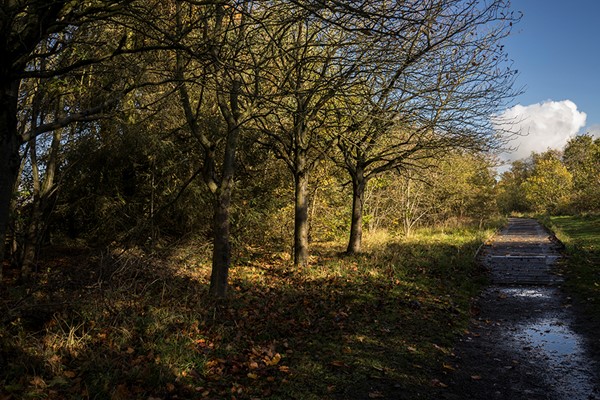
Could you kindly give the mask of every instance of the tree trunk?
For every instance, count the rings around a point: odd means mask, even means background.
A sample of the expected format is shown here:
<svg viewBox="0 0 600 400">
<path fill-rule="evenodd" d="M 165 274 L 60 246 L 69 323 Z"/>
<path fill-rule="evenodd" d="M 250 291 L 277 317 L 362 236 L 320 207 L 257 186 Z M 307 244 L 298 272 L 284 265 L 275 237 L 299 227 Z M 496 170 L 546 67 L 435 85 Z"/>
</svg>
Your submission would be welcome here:
<svg viewBox="0 0 600 400">
<path fill-rule="evenodd" d="M 309 248 L 308 239 L 309 224 L 308 223 L 308 198 L 307 194 L 308 190 L 308 175 L 306 171 L 301 170 L 300 172 L 295 173 L 295 221 L 294 244 L 294 264 L 297 266 L 302 266 L 308 263 Z"/>
<path fill-rule="evenodd" d="M 234 185 L 235 157 L 240 131 L 240 109 L 238 101 L 241 84 L 239 80 L 234 80 L 230 89 L 228 102 L 222 94 L 218 95 L 218 101 L 221 112 L 227 124 L 228 131 L 222 168 L 222 175 L 214 206 L 214 237 L 213 260 L 209 293 L 212 297 L 221 298 L 227 297 L 228 273 L 231 262 L 230 221 L 230 204 Z"/>
<path fill-rule="evenodd" d="M 62 131 L 58 129 L 53 132 L 53 137 L 44 169 L 43 177 L 40 175 L 37 156 L 36 137 L 30 143 L 30 161 L 33 178 L 33 197 L 31 207 L 29 226 L 27 230 L 23 247 L 23 254 L 21 264 L 21 273 L 25 277 L 31 273 L 33 269 L 40 245 L 47 227 L 47 222 L 51 200 L 55 191 L 55 179 L 58 163 Z"/>
<path fill-rule="evenodd" d="M 218 192 L 215 197 L 213 223 L 214 245 L 213 249 L 212 268 L 209 294 L 214 297 L 219 298 L 223 298 L 227 296 L 228 272 L 231 261 L 230 226 L 229 220 L 231 192 L 230 190 L 224 190 Z"/>
<path fill-rule="evenodd" d="M 361 249 L 362 239 L 363 214 L 365 191 L 367 181 L 364 176 L 364 169 L 361 167 L 357 167 L 356 173 L 353 177 L 353 197 L 350 236 L 348 246 L 346 252 L 348 254 L 355 254 L 359 253 Z"/>
<path fill-rule="evenodd" d="M 18 176 L 20 164 L 20 157 L 19 150 L 21 143 L 20 137 L 17 132 L 17 97 L 19 82 L 11 82 L 3 85 L 0 89 L 0 266 L 4 260 L 6 236 L 9 222 L 11 202 L 13 194 L 13 189 Z M 2 274 L 0 267 L 0 278 Z"/>
</svg>

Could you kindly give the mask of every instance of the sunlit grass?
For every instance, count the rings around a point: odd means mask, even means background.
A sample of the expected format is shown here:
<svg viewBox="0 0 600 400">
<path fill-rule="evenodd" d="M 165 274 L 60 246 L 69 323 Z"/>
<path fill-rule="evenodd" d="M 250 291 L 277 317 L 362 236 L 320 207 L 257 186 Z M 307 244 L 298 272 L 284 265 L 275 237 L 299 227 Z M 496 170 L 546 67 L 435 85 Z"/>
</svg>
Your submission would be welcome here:
<svg viewBox="0 0 600 400">
<path fill-rule="evenodd" d="M 594 316 L 595 320 L 600 324 L 600 216 L 593 216 L 562 216 L 550 217 L 549 224 L 561 242 L 565 244 L 568 257 L 565 272 L 567 279 L 567 285 L 570 290 Z"/>
</svg>

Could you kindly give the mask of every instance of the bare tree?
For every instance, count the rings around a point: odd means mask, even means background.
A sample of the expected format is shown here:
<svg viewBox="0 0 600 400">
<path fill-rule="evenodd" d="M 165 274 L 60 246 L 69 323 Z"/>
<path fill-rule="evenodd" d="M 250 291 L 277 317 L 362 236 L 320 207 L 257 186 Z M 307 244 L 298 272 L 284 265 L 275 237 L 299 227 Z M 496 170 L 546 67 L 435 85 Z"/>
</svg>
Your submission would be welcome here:
<svg viewBox="0 0 600 400">
<path fill-rule="evenodd" d="M 369 179 L 386 171 L 409 168 L 415 164 L 426 165 L 425 161 L 453 148 L 488 150 L 499 147 L 501 142 L 489 119 L 516 95 L 512 88 L 515 73 L 508 65 L 502 42 L 516 18 L 509 12 L 507 2 L 500 0 L 490 2 L 438 0 L 420 3 L 412 8 L 404 21 L 398 21 L 397 31 L 406 35 L 391 35 L 380 39 L 381 48 L 378 65 L 374 67 L 362 90 L 364 101 L 349 102 L 345 108 L 350 112 L 340 115 L 340 125 L 344 127 L 337 143 L 342 156 L 339 163 L 350 175 L 353 187 L 353 203 L 350 237 L 347 253 L 359 253 L 361 244 L 364 191 Z"/>
</svg>

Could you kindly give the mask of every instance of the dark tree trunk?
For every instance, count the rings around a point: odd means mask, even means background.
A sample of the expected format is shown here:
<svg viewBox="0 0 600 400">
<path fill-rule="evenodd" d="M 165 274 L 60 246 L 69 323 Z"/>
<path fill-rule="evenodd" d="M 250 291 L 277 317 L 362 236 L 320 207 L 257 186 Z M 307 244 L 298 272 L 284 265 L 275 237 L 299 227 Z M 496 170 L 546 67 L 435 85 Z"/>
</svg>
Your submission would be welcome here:
<svg viewBox="0 0 600 400">
<path fill-rule="evenodd" d="M 219 187 L 215 194 L 214 215 L 213 223 L 214 237 L 213 260 L 211 275 L 211 282 L 209 292 L 211 296 L 218 298 L 226 298 L 228 285 L 228 273 L 231 262 L 230 223 L 230 204 L 234 185 L 235 157 L 240 131 L 240 111 L 238 102 L 241 83 L 235 79 L 231 85 L 228 102 L 221 93 L 218 97 L 219 107 L 228 127 L 228 131 L 223 162 L 221 179 Z"/>
<path fill-rule="evenodd" d="M 295 181 L 295 221 L 294 244 L 294 264 L 297 266 L 302 266 L 308 263 L 309 250 L 308 237 L 309 226 L 308 221 L 308 175 L 306 171 L 296 172 L 294 177 Z"/>
<path fill-rule="evenodd" d="M 230 208 L 231 190 L 219 191 L 215 197 L 213 223 L 214 245 L 213 249 L 212 268 L 210 286 L 209 292 L 211 296 L 218 298 L 223 298 L 227 296 L 228 277 L 228 273 L 231 261 L 230 226 L 229 218 L 230 214 Z"/>
<path fill-rule="evenodd" d="M 355 254 L 359 253 L 361 249 L 362 237 L 363 213 L 364 203 L 364 198 L 367 181 L 364 176 L 364 169 L 361 167 L 357 167 L 355 176 L 353 176 L 353 198 L 351 222 L 350 235 L 348 246 L 346 250 L 347 254 Z"/>
<path fill-rule="evenodd" d="M 20 158 L 19 149 L 21 144 L 21 140 L 17 132 L 17 95 L 19 86 L 18 82 L 10 82 L 3 85 L 0 89 L 0 202 L 0 265 L 4 259 L 6 235 L 9 223 L 11 202 L 13 194 L 13 190 L 17 179 L 20 165 Z"/>
</svg>

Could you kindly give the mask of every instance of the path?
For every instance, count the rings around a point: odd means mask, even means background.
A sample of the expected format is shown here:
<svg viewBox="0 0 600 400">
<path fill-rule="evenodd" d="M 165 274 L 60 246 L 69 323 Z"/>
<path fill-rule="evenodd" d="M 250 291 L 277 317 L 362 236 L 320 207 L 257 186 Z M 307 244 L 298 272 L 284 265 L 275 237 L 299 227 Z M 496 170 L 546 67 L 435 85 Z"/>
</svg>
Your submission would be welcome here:
<svg viewBox="0 0 600 400">
<path fill-rule="evenodd" d="M 558 243 L 536 220 L 511 218 L 507 227 L 497 235 L 491 243 L 482 249 L 481 255 L 484 266 L 490 271 L 492 285 L 483 292 L 479 300 L 472 327 L 456 348 L 455 355 L 446 366 L 448 372 L 442 383 L 449 386 L 440 390 L 440 397 L 445 399 L 578 400 L 600 399 L 600 369 L 587 352 L 585 337 L 579 329 L 570 300 L 561 290 L 562 277 L 555 272 L 561 256 Z"/>
</svg>

